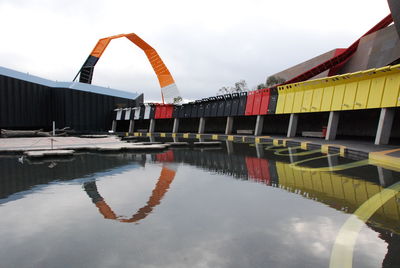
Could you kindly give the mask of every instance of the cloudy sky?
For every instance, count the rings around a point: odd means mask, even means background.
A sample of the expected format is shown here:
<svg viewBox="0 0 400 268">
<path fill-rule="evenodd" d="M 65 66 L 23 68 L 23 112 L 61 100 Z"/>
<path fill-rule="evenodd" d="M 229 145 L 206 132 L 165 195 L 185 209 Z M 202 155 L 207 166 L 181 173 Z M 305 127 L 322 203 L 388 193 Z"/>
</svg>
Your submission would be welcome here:
<svg viewBox="0 0 400 268">
<path fill-rule="evenodd" d="M 111 35 L 134 32 L 156 49 L 169 69 L 185 99 L 195 99 L 214 95 L 223 86 L 232 86 L 237 80 L 245 79 L 250 88 L 266 81 L 266 77 L 317 55 L 338 47 L 347 47 L 389 13 L 389 9 L 386 0 L 337 0 L 333 1 L 309 0 L 286 0 L 282 1 L 256 0 L 239 1 L 233 0 L 171 1 L 101 0 L 0 0 L 0 18 L 2 38 L 0 45 L 0 66 L 59 81 L 71 81 L 99 39 Z M 145 94 L 145 101 L 159 101 L 161 97 L 157 79 L 143 52 L 126 39 L 113 40 L 97 64 L 94 75 L 93 84 Z"/>
</svg>

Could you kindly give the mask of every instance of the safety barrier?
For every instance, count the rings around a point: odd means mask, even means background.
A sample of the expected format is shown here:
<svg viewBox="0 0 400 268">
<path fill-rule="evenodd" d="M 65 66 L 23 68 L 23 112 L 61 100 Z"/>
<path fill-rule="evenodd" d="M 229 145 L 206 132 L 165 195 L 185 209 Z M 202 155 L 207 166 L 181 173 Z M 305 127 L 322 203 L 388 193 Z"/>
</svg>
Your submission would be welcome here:
<svg viewBox="0 0 400 268">
<path fill-rule="evenodd" d="M 279 96 L 276 110 L 276 114 L 313 112 L 351 110 L 392 107 L 400 106 L 399 92 L 400 86 L 400 65 L 394 65 L 380 68 L 367 70 L 348 74 L 334 76 L 281 86 L 278 87 Z"/>
</svg>

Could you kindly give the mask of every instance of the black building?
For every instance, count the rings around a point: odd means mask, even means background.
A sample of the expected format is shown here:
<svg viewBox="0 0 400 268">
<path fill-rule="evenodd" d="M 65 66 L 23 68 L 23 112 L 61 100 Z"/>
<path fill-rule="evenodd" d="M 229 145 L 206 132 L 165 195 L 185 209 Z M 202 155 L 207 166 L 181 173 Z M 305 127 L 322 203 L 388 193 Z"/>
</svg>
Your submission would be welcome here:
<svg viewBox="0 0 400 268">
<path fill-rule="evenodd" d="M 112 118 L 114 108 L 136 107 L 143 102 L 143 94 L 133 93 L 86 84 L 75 82 L 57 82 L 44 79 L 31 75 L 0 67 L 0 128 L 5 129 L 38 129 L 42 128 L 49 131 L 52 127 L 52 122 L 55 121 L 57 128 L 70 127 L 75 130 L 81 132 L 108 131 L 111 127 Z"/>
</svg>

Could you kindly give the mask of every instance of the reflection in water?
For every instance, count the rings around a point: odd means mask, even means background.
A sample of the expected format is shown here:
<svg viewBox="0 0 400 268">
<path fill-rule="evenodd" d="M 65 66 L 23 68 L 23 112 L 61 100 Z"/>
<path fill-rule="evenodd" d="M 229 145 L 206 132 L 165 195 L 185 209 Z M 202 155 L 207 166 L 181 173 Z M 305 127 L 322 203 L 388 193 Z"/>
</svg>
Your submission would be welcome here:
<svg viewBox="0 0 400 268">
<path fill-rule="evenodd" d="M 159 205 L 162 199 L 168 190 L 175 176 L 176 171 L 171 167 L 164 165 L 161 171 L 161 173 L 156 185 L 146 205 L 138 210 L 131 218 L 127 219 L 123 219 L 118 217 L 114 212 L 108 205 L 104 199 L 99 193 L 95 181 L 85 182 L 84 185 L 84 189 L 105 219 L 110 219 L 117 220 L 121 222 L 135 223 L 143 219 L 149 215 L 153 210 L 155 206 Z M 161 159 L 167 159 L 169 154 L 170 156 L 172 151 L 166 153 L 156 155 Z M 166 158 L 163 156 L 166 155 Z"/>
<path fill-rule="evenodd" d="M 191 184 L 201 185 L 201 177 L 191 178 L 191 173 L 185 177 L 179 176 L 184 168 L 177 169 L 178 163 L 186 167 L 201 169 L 203 178 L 210 178 L 215 175 L 226 175 L 237 180 L 254 182 L 259 184 L 240 184 L 243 189 L 269 189 L 279 193 L 282 198 L 275 201 L 273 205 L 263 206 L 254 211 L 250 208 L 233 218 L 220 214 L 216 215 L 222 227 L 234 232 L 238 231 L 237 241 L 228 240 L 224 243 L 242 245 L 248 238 L 240 237 L 242 227 L 251 224 L 245 220 L 254 212 L 255 218 L 269 226 L 269 213 L 273 213 L 272 209 L 285 210 L 294 204 L 284 202 L 290 196 L 300 196 L 313 201 L 317 204 L 324 204 L 323 210 L 353 213 L 367 200 L 399 180 L 398 174 L 388 170 L 339 157 L 337 154 L 322 155 L 317 151 L 304 151 L 297 147 L 287 149 L 268 145 L 257 144 L 253 147 L 246 144 L 237 144 L 227 141 L 224 149 L 177 149 L 158 154 L 107 154 L 103 155 L 89 154 L 78 155 L 66 162 L 59 161 L 49 167 L 52 162 L 30 163 L 20 163 L 16 157 L 0 158 L 0 202 L 5 207 L 12 205 L 10 201 L 25 198 L 40 192 L 40 185 L 44 186 L 49 184 L 77 180 L 77 184 L 83 185 L 85 199 L 88 195 L 103 217 L 121 222 L 137 223 L 152 214 L 162 218 L 166 210 L 173 211 L 180 202 L 192 202 L 197 189 L 192 189 L 193 192 L 189 199 L 181 200 L 172 189 L 178 188 L 190 191 Z M 145 170 L 157 166 L 162 166 L 161 173 L 150 195 L 144 199 L 145 205 L 130 217 L 122 218 L 113 211 L 120 207 L 110 207 L 97 188 L 96 181 L 108 174 L 116 175 L 140 166 Z M 400 223 L 399 195 L 382 205 L 367 222 L 368 228 L 378 233 L 380 238 L 387 243 L 387 252 L 381 267 L 395 267 L 400 264 L 398 250 L 400 246 Z M 196 225 L 195 231 L 200 233 L 204 232 L 204 238 L 211 231 L 203 229 L 194 222 L 190 222 L 190 218 L 199 213 L 199 209 L 206 211 L 205 216 L 212 218 L 216 203 L 209 203 L 190 208 L 181 227 L 174 231 L 178 237 L 192 236 L 184 231 Z M 227 198 L 234 193 L 233 183 L 224 185 L 227 189 L 221 189 L 218 197 L 222 204 L 223 198 Z M 149 229 L 140 229 L 146 234 L 152 234 L 157 227 L 147 223 L 133 226 Z M 170 204 L 157 207 L 165 198 L 168 191 L 168 197 L 180 199 L 174 206 Z M 296 223 L 296 228 L 302 232 L 301 224 L 288 214 L 284 221 Z M 310 265 L 302 258 L 295 263 L 299 267 L 322 267 Z M 267 196 L 254 193 L 253 202 L 261 202 Z M 279 266 L 273 261 L 252 266 L 258 267 Z M 110 228 L 103 219 L 100 223 L 96 217 L 93 221 L 104 228 Z M 230 229 L 229 224 L 244 221 L 244 225 Z M 260 250 L 262 256 L 254 257 L 254 261 L 264 258 L 269 252 Z M 286 235 L 277 229 L 277 239 Z M 173 227 L 169 226 L 162 230 L 168 232 Z M 212 180 L 208 188 L 216 187 Z M 98 215 L 96 208 L 89 204 L 94 212 Z M 233 222 L 224 222 L 225 216 Z M 247 252 L 245 246 L 238 252 Z M 139 239 L 137 243 L 148 243 Z M 218 266 L 229 267 L 218 262 Z M 188 184 L 183 184 L 182 180 L 187 180 Z M 164 221 L 157 225 L 167 225 Z M 218 241 L 222 240 L 227 239 L 221 236 Z M 221 258 L 226 254 L 219 252 Z M 251 239 L 257 242 L 257 236 Z M 198 241 L 209 245 L 207 241 Z M 256 185 L 270 186 L 263 188 Z M 258 248 L 263 248 L 263 241 Z M 282 241 L 274 241 L 277 245 Z M 102 232 L 108 229 L 98 229 Z M 199 247 L 194 243 L 193 248 Z"/>
</svg>

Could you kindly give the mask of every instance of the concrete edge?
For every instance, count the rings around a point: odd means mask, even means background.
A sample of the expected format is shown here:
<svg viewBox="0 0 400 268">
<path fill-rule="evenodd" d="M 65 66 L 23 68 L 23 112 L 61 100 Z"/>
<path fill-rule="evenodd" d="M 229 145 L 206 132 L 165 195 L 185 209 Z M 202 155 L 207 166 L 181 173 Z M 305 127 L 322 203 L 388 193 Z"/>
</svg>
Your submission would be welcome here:
<svg viewBox="0 0 400 268">
<path fill-rule="evenodd" d="M 355 148 L 353 148 L 338 144 L 320 144 L 307 141 L 296 140 L 296 138 L 275 138 L 268 136 L 235 135 L 215 134 L 178 133 L 171 133 L 159 132 L 155 133 L 135 132 L 134 131 L 133 136 L 138 137 L 151 137 L 172 138 L 195 139 L 206 139 L 224 141 L 230 141 L 248 143 L 269 143 L 273 145 L 285 147 L 298 146 L 305 150 L 321 150 L 321 153 L 327 154 L 328 153 L 337 153 L 342 157 L 348 158 L 354 160 L 360 160 L 369 159 L 370 164 L 379 166 L 396 171 L 400 171 L 400 158 L 388 155 L 389 154 L 395 152 L 400 151 L 400 148 L 391 150 L 372 152 L 365 151 Z M 123 133 L 128 137 L 129 133 Z"/>
</svg>

